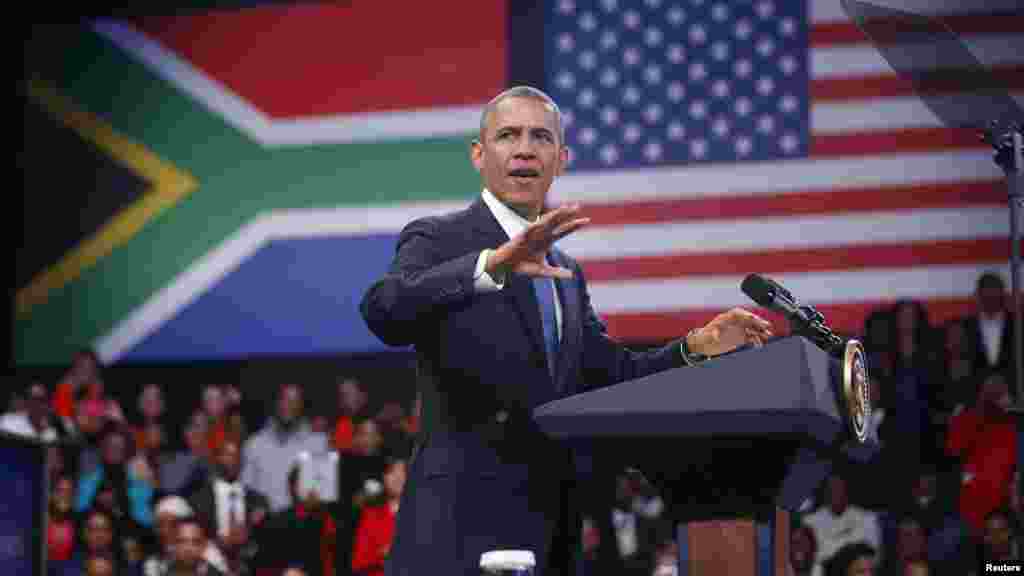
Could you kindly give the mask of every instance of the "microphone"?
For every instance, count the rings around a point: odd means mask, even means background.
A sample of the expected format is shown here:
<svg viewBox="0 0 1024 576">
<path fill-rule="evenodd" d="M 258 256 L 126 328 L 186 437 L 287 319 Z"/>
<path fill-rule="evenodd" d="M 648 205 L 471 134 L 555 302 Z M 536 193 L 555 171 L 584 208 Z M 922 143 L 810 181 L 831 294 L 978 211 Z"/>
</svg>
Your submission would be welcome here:
<svg viewBox="0 0 1024 576">
<path fill-rule="evenodd" d="M 789 319 L 794 332 L 808 338 L 829 354 L 842 355 L 844 342 L 824 324 L 824 317 L 811 306 L 801 306 L 788 290 L 773 280 L 758 274 L 750 274 L 741 282 L 741 290 L 756 303 L 765 308 L 781 313 Z"/>
<path fill-rule="evenodd" d="M 811 321 L 807 313 L 798 306 L 790 292 L 774 281 L 758 274 L 750 274 L 741 282 L 741 290 L 756 303 L 763 307 L 779 312 L 791 319 L 805 324 Z"/>
</svg>

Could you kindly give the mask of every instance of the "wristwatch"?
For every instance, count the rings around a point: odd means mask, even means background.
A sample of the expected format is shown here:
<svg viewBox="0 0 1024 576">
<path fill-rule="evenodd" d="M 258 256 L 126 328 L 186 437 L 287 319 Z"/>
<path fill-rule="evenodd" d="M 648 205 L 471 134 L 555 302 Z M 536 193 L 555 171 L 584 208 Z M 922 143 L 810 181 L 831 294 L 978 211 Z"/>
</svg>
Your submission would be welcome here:
<svg viewBox="0 0 1024 576">
<path fill-rule="evenodd" d="M 693 329 L 681 340 L 680 349 L 684 362 L 689 366 L 693 366 L 707 359 L 705 355 L 693 352 L 688 347 L 687 342 L 689 338 L 698 329 Z"/>
</svg>

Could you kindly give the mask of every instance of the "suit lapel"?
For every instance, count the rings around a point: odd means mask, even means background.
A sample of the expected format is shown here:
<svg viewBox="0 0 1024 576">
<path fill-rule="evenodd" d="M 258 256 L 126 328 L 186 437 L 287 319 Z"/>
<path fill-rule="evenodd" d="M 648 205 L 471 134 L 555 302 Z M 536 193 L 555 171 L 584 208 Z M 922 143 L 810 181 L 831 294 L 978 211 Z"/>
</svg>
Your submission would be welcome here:
<svg viewBox="0 0 1024 576">
<path fill-rule="evenodd" d="M 543 330 L 538 303 L 534 293 L 531 278 L 513 274 L 506 279 L 504 291 L 514 300 L 516 309 L 523 324 L 534 353 L 546 362 L 546 355 L 544 347 Z M 480 249 L 497 247 L 509 240 L 507 235 L 481 197 L 476 200 L 470 208 L 474 228 L 482 242 Z"/>
</svg>

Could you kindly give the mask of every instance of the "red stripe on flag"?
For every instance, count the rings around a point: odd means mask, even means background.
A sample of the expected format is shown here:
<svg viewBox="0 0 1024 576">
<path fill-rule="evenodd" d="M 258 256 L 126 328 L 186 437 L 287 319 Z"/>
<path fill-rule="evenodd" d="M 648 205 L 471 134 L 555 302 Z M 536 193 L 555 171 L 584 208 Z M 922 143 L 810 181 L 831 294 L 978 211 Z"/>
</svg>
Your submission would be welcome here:
<svg viewBox="0 0 1024 576">
<path fill-rule="evenodd" d="M 506 81 L 506 3 L 457 0 L 443 3 L 402 3 L 400 12 L 389 2 L 338 2 L 279 5 L 169 17 L 144 18 L 137 23 L 142 30 L 273 118 L 289 118 L 482 104 L 503 88 Z"/>
<path fill-rule="evenodd" d="M 810 92 L 813 101 L 835 101 L 917 95 L 914 86 L 903 78 L 891 73 L 865 76 L 815 79 L 811 81 Z M 991 68 L 992 76 L 1002 90 L 1014 91 L 1024 89 L 1024 67 L 1016 64 Z M 949 77 L 936 84 L 935 93 L 956 93 L 964 91 L 964 80 L 950 73 Z"/>
<path fill-rule="evenodd" d="M 886 131 L 813 135 L 810 145 L 810 156 L 822 157 L 863 154 L 866 153 L 879 154 L 930 151 L 971 148 L 981 148 L 989 146 L 981 141 L 976 133 L 970 130 L 939 127 L 905 128 L 896 132 Z"/>
<path fill-rule="evenodd" d="M 823 248 L 747 252 L 703 253 L 682 253 L 665 255 L 585 260 L 580 262 L 589 283 L 628 280 L 665 279 L 707 275 L 743 275 L 752 270 L 773 274 L 814 272 L 871 268 L 906 268 L 924 266 L 986 263 L 1001 264 L 1010 257 L 1010 243 L 1007 237 L 908 243 L 857 245 Z"/>
<path fill-rule="evenodd" d="M 964 14 L 948 15 L 938 18 L 959 35 L 988 34 L 1013 34 L 1024 30 L 1024 15 L 1013 13 L 988 13 L 984 14 Z M 812 47 L 824 47 L 848 44 L 870 44 L 869 38 L 851 21 L 818 23 L 812 26 L 809 36 Z"/>
<path fill-rule="evenodd" d="M 1005 204 L 1006 198 L 1005 184 L 1001 181 L 979 181 L 972 182 L 867 188 L 842 190 L 830 189 L 781 194 L 722 197 L 708 197 L 583 205 L 583 214 L 591 219 L 590 227 L 634 225 L 693 220 L 754 218 L 761 217 L 789 217 L 803 215 L 849 213 Z"/>
<path fill-rule="evenodd" d="M 601 315 L 608 327 L 609 334 L 622 341 L 651 343 L 663 342 L 682 337 L 689 329 L 704 325 L 724 309 L 687 309 L 682 310 L 647 313 L 620 313 Z M 865 318 L 873 311 L 892 305 L 892 301 L 869 301 L 823 305 L 815 307 L 825 316 L 827 324 L 838 334 L 857 335 L 862 332 Z M 938 325 L 946 321 L 963 317 L 975 311 L 975 304 L 972 298 L 934 299 L 923 300 L 932 325 Z M 780 336 L 788 332 L 788 323 L 782 315 L 759 308 L 751 303 L 747 308 L 772 322 L 774 332 Z"/>
</svg>

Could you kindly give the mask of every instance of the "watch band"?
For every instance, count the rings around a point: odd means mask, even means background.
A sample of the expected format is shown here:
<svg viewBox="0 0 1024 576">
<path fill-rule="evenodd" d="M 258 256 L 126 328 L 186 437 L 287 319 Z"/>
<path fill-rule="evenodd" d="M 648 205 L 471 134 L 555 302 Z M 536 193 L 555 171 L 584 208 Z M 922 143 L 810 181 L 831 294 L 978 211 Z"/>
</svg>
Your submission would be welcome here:
<svg viewBox="0 0 1024 576">
<path fill-rule="evenodd" d="M 680 349 L 684 362 L 689 366 L 693 366 L 707 359 L 707 356 L 697 353 L 691 351 L 687 344 L 688 337 L 698 330 L 693 328 L 680 342 Z"/>
</svg>

